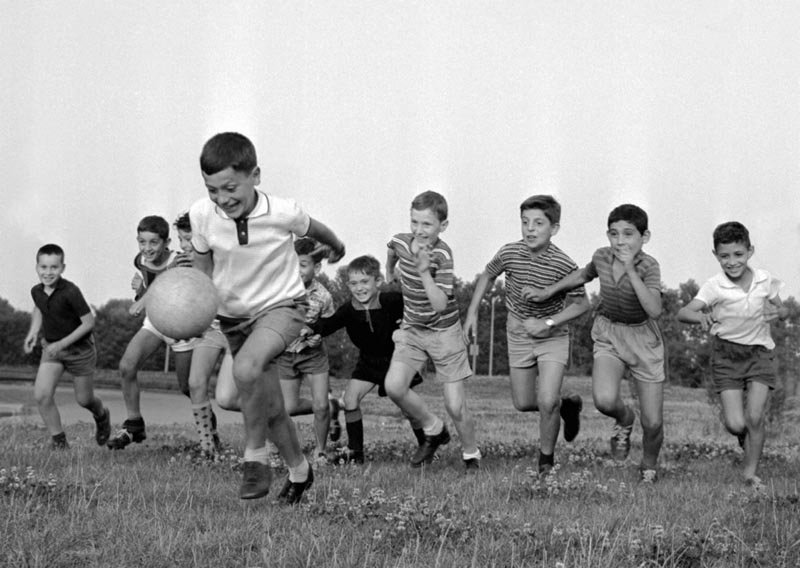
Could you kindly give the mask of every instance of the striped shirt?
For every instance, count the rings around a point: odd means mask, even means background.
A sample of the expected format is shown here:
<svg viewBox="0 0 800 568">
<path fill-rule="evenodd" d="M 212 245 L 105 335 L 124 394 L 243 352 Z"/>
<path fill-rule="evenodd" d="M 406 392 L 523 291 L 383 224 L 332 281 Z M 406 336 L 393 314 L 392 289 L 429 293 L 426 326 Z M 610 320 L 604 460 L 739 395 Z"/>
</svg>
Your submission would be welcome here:
<svg viewBox="0 0 800 568">
<path fill-rule="evenodd" d="M 439 314 L 433 309 L 423 285 L 421 277 L 415 265 L 415 256 L 411 250 L 413 235 L 409 233 L 402 233 L 394 236 L 387 245 L 397 255 L 401 286 L 404 302 L 403 325 L 438 330 L 448 329 L 459 321 L 459 314 L 454 295 L 454 280 L 452 250 L 441 238 L 431 249 L 430 272 L 438 288 L 446 294 L 448 301 L 445 310 Z"/>
<path fill-rule="evenodd" d="M 615 281 L 612 272 L 612 265 L 614 258 L 613 249 L 609 247 L 604 247 L 595 251 L 591 260 L 584 269 L 586 276 L 591 280 L 599 276 L 600 282 L 600 302 L 599 313 L 611 320 L 619 323 L 636 324 L 646 321 L 649 317 L 643 308 L 630 281 L 628 274 L 624 272 L 618 281 Z M 647 288 L 661 292 L 661 280 L 659 264 L 653 257 L 639 250 L 634 259 L 635 269 Z"/>
<path fill-rule="evenodd" d="M 168 254 L 166 260 L 157 266 L 152 264 L 144 259 L 141 252 L 134 259 L 134 265 L 140 273 L 142 277 L 142 283 L 135 297 L 137 301 L 143 296 L 145 291 L 153 282 L 158 275 L 169 269 L 177 267 L 192 267 L 192 261 L 191 256 L 181 251 L 171 251 L 167 250 Z"/>
<path fill-rule="evenodd" d="M 583 285 L 570 291 L 557 294 L 542 303 L 526 300 L 521 293 L 525 287 L 543 288 L 560 280 L 578 268 L 575 262 L 553 243 L 549 243 L 547 249 L 534 258 L 529 247 L 522 240 L 502 246 L 495 256 L 485 267 L 486 274 L 493 279 L 504 273 L 506 282 L 506 305 L 509 312 L 522 319 L 531 318 L 547 318 L 557 314 L 565 308 L 567 296 L 579 298 L 586 296 Z"/>
</svg>

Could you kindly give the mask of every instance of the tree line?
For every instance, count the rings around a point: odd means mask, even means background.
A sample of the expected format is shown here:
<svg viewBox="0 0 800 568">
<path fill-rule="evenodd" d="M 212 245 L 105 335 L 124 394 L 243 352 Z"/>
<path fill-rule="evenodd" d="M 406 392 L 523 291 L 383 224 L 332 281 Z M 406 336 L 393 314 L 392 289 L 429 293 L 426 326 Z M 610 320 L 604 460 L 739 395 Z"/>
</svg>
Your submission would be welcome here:
<svg viewBox="0 0 800 568">
<path fill-rule="evenodd" d="M 666 361 L 668 380 L 671 384 L 693 387 L 704 387 L 710 361 L 710 344 L 708 335 L 697 326 L 682 325 L 676 318 L 677 311 L 694 297 L 700 287 L 690 279 L 675 289 L 662 287 L 663 311 L 659 321 L 664 337 L 667 356 Z M 476 357 L 472 360 L 476 374 L 483 375 L 489 374 L 490 357 L 493 375 L 508 375 L 505 293 L 503 282 L 498 280 L 485 295 L 479 309 L 479 328 Z M 95 335 L 98 353 L 98 368 L 115 370 L 128 342 L 141 326 L 142 318 L 129 315 L 128 310 L 132 302 L 126 299 L 113 299 L 96 309 Z M 800 305 L 791 297 L 784 301 L 791 311 L 788 319 L 773 325 L 772 331 L 775 342 L 780 388 L 787 397 L 800 393 L 797 376 L 800 359 Z M 22 345 L 30 325 L 30 313 L 14 309 L 6 300 L 0 298 L 0 366 L 38 365 L 40 354 L 38 349 L 30 355 L 23 354 Z M 591 311 L 570 324 L 571 344 L 569 372 L 575 374 L 590 374 L 592 362 L 591 324 L 593 316 Z M 347 377 L 355 362 L 356 353 L 343 329 L 327 339 L 332 376 Z M 341 267 L 333 279 L 322 273 L 319 280 L 330 290 L 337 306 L 349 300 L 346 271 Z M 456 299 L 464 319 L 478 277 L 469 283 L 457 278 Z M 163 348 L 146 363 L 145 370 L 159 370 L 164 368 L 165 353 Z M 599 302 L 599 296 L 592 294 L 590 300 L 595 308 Z"/>
</svg>

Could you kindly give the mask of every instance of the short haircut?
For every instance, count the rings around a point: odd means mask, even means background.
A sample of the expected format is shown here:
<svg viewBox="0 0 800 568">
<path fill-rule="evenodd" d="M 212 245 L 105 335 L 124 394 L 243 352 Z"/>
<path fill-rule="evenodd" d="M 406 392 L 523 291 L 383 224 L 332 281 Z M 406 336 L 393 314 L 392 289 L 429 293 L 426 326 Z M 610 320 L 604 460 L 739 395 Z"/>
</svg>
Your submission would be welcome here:
<svg viewBox="0 0 800 568">
<path fill-rule="evenodd" d="M 324 257 L 324 253 L 320 252 L 313 254 L 318 245 L 318 243 L 313 239 L 309 237 L 302 237 L 295 240 L 294 245 L 295 251 L 298 256 L 311 256 L 311 257 L 315 264 L 321 262 Z"/>
<path fill-rule="evenodd" d="M 62 264 L 63 264 L 65 255 L 64 250 L 57 244 L 50 243 L 44 245 L 38 249 L 36 257 L 37 263 L 41 256 L 46 255 L 56 255 L 60 257 Z"/>
<path fill-rule="evenodd" d="M 718 225 L 713 232 L 713 243 L 715 251 L 719 244 L 741 243 L 749 249 L 751 247 L 751 243 L 748 229 L 741 222 L 732 221 Z"/>
<path fill-rule="evenodd" d="M 352 260 L 347 267 L 347 273 L 360 273 L 377 278 L 382 277 L 381 270 L 381 264 L 377 259 L 370 255 L 363 255 Z"/>
<path fill-rule="evenodd" d="M 137 233 L 148 232 L 157 234 L 161 239 L 166 240 L 169 238 L 169 223 L 162 217 L 154 215 L 150 216 L 147 216 L 141 219 L 137 227 Z"/>
<path fill-rule="evenodd" d="M 200 158 L 201 170 L 207 175 L 215 174 L 230 167 L 235 171 L 249 173 L 257 166 L 257 159 L 255 147 L 249 139 L 241 134 L 233 132 L 218 133 L 207 141 L 203 147 Z"/>
<path fill-rule="evenodd" d="M 418 211 L 429 209 L 436 215 L 439 221 L 443 221 L 447 219 L 448 215 L 448 207 L 446 199 L 439 193 L 432 191 L 425 191 L 414 198 L 411 204 L 411 209 Z"/>
<path fill-rule="evenodd" d="M 173 225 L 177 230 L 191 233 L 192 229 L 189 215 L 188 211 L 178 216 Z"/>
<path fill-rule="evenodd" d="M 648 230 L 648 217 L 646 212 L 641 208 L 632 204 L 624 204 L 615 208 L 610 212 L 607 223 L 607 226 L 619 221 L 625 221 L 630 223 L 635 226 L 638 231 L 642 234 Z"/>
<path fill-rule="evenodd" d="M 520 206 L 520 212 L 521 214 L 528 210 L 535 209 L 541 210 L 549 221 L 553 224 L 560 224 L 561 207 L 557 200 L 550 195 L 534 195 L 524 200 Z"/>
</svg>

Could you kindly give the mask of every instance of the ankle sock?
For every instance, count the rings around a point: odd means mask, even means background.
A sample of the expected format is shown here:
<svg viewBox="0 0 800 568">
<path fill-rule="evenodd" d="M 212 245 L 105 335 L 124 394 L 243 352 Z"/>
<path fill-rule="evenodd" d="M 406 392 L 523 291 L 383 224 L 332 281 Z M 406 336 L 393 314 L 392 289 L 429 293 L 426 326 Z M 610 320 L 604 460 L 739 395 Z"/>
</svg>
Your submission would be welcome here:
<svg viewBox="0 0 800 568">
<path fill-rule="evenodd" d="M 538 463 L 540 466 L 545 465 L 554 465 L 554 454 L 545 454 L 540 451 L 539 454 Z"/>
<path fill-rule="evenodd" d="M 268 453 L 266 445 L 256 449 L 245 448 L 244 455 L 244 462 L 256 462 L 260 463 L 264 465 L 268 465 Z"/>
<path fill-rule="evenodd" d="M 210 402 L 198 404 L 192 404 L 192 410 L 200 443 L 201 449 L 205 451 L 213 451 L 214 447 L 213 440 L 213 413 Z"/>
<path fill-rule="evenodd" d="M 348 438 L 348 448 L 353 451 L 363 452 L 363 441 L 364 439 L 362 414 L 359 408 L 354 410 L 345 410 L 345 425 Z"/>
<path fill-rule="evenodd" d="M 429 427 L 423 429 L 426 436 L 438 436 L 443 430 L 444 426 L 444 422 L 437 417 L 433 425 Z"/>
<path fill-rule="evenodd" d="M 479 449 L 476 449 L 476 451 L 471 453 L 463 452 L 462 453 L 462 459 L 465 460 L 476 459 L 480 460 L 482 457 L 482 455 Z"/>
<path fill-rule="evenodd" d="M 298 466 L 292 467 L 288 467 L 289 475 L 289 480 L 293 483 L 300 483 L 304 482 L 308 479 L 309 469 L 309 464 L 304 456 L 302 462 Z"/>
</svg>

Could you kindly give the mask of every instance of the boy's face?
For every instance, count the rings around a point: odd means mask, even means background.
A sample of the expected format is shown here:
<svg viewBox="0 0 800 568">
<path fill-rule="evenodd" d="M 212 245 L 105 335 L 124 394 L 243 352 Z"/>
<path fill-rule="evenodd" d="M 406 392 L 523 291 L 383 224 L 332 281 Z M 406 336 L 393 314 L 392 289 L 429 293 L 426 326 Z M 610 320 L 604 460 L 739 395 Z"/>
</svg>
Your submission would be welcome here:
<svg viewBox="0 0 800 568">
<path fill-rule="evenodd" d="M 41 283 L 48 287 L 54 286 L 57 282 L 65 268 L 62 257 L 57 254 L 42 254 L 37 258 L 36 271 Z"/>
<path fill-rule="evenodd" d="M 368 275 L 363 272 L 349 272 L 347 284 L 353 298 L 360 303 L 367 306 L 379 293 L 382 282 L 382 277 Z"/>
<path fill-rule="evenodd" d="M 640 233 L 636 226 L 627 221 L 621 220 L 608 225 L 607 236 L 616 256 L 621 252 L 627 250 L 633 257 L 642 249 L 643 245 L 649 241 L 650 235 L 649 231 L 645 231 L 644 234 Z"/>
<path fill-rule="evenodd" d="M 724 272 L 729 279 L 735 281 L 742 277 L 748 269 L 748 262 L 754 252 L 753 246 L 747 247 L 744 243 L 738 242 L 734 243 L 720 243 L 713 252 Z"/>
<path fill-rule="evenodd" d="M 250 173 L 240 172 L 230 167 L 211 175 L 202 174 L 210 199 L 225 212 L 227 216 L 233 219 L 245 218 L 254 209 L 256 202 L 256 187 L 260 182 L 260 167 L 255 167 Z"/>
<path fill-rule="evenodd" d="M 314 278 L 320 272 L 320 264 L 315 262 L 313 258 L 309 255 L 298 255 L 299 263 L 299 272 L 301 279 L 306 287 L 310 285 Z"/>
<path fill-rule="evenodd" d="M 170 239 L 163 239 L 156 233 L 148 231 L 142 231 L 137 234 L 137 240 L 140 251 L 144 259 L 153 264 L 159 264 L 165 256 L 169 245 Z"/>
<path fill-rule="evenodd" d="M 522 238 L 526 245 L 533 251 L 540 251 L 545 249 L 549 245 L 551 238 L 559 231 L 559 224 L 552 224 L 543 211 L 539 209 L 527 209 L 521 213 L 521 226 Z"/>
<path fill-rule="evenodd" d="M 182 251 L 187 254 L 193 254 L 194 250 L 191 242 L 192 236 L 192 232 L 178 229 L 179 245 Z"/>
<path fill-rule="evenodd" d="M 411 209 L 410 227 L 416 241 L 420 246 L 433 246 L 438 240 L 439 234 L 446 229 L 448 222 L 447 220 L 440 221 L 434 211 L 430 209 L 419 210 Z"/>
</svg>

